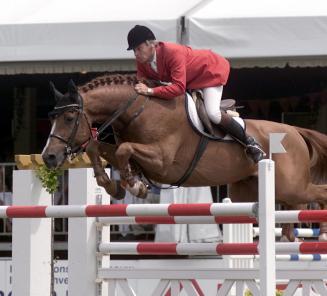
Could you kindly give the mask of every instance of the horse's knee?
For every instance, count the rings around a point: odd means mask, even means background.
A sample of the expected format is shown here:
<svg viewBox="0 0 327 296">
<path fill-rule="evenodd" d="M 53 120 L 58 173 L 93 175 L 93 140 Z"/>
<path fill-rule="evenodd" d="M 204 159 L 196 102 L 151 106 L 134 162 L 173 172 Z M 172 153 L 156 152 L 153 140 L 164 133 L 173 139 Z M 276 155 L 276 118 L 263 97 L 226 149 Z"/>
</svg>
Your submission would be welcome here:
<svg viewBox="0 0 327 296">
<path fill-rule="evenodd" d="M 97 154 L 98 154 L 98 146 L 99 146 L 97 142 L 92 140 L 88 143 L 88 144 L 85 149 L 85 151 L 88 155 Z"/>
</svg>

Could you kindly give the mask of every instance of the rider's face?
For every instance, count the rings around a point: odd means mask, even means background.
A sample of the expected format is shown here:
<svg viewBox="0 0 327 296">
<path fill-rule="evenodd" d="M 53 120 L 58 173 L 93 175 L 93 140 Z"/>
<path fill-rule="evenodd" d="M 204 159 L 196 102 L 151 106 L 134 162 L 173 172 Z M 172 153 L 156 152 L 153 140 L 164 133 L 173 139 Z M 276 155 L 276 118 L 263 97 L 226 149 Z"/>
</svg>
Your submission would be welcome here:
<svg viewBox="0 0 327 296">
<path fill-rule="evenodd" d="M 153 58 L 155 48 L 153 44 L 148 42 L 144 42 L 135 48 L 134 49 L 134 53 L 135 57 L 138 62 L 143 63 L 151 62 Z"/>
</svg>

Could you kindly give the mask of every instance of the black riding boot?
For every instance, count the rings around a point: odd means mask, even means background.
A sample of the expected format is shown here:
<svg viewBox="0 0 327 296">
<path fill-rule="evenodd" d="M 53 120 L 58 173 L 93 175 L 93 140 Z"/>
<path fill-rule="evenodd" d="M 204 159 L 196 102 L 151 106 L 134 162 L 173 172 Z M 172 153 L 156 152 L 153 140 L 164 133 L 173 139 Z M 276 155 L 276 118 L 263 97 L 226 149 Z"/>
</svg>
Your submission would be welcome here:
<svg viewBox="0 0 327 296">
<path fill-rule="evenodd" d="M 248 156 L 256 163 L 257 163 L 262 159 L 264 158 L 265 154 L 261 147 L 255 140 L 253 137 L 247 135 L 244 130 L 242 126 L 228 114 L 224 112 L 222 112 L 222 118 L 220 124 L 219 122 L 219 127 L 227 133 L 233 138 L 244 146 L 245 146 L 245 151 L 247 155 Z"/>
</svg>

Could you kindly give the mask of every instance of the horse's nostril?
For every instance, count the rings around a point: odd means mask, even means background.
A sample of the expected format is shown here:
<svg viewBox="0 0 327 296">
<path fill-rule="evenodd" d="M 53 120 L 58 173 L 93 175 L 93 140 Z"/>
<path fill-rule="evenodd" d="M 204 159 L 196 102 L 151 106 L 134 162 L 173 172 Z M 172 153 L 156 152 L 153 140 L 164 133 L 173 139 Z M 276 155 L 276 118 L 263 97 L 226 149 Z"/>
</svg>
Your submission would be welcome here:
<svg viewBox="0 0 327 296">
<path fill-rule="evenodd" d="M 45 163 L 48 168 L 55 168 L 57 165 L 57 159 L 55 154 L 46 154 L 43 158 L 43 159 Z"/>
<path fill-rule="evenodd" d="M 53 160 L 57 158 L 56 157 L 54 154 L 48 154 L 48 158 L 49 160 Z"/>
</svg>

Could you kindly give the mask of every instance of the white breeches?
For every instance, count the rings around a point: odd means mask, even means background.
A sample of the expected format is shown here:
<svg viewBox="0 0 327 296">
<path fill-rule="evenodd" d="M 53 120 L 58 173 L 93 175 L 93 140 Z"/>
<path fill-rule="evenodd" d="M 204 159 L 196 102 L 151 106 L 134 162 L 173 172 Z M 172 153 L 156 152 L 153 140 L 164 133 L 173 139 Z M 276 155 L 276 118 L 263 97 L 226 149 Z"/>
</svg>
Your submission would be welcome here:
<svg viewBox="0 0 327 296">
<path fill-rule="evenodd" d="M 217 87 L 213 87 L 203 88 L 203 93 L 205 108 L 210 120 L 215 124 L 219 124 L 221 120 L 221 115 L 220 106 L 222 95 L 223 90 L 223 86 L 215 86 Z"/>
</svg>

